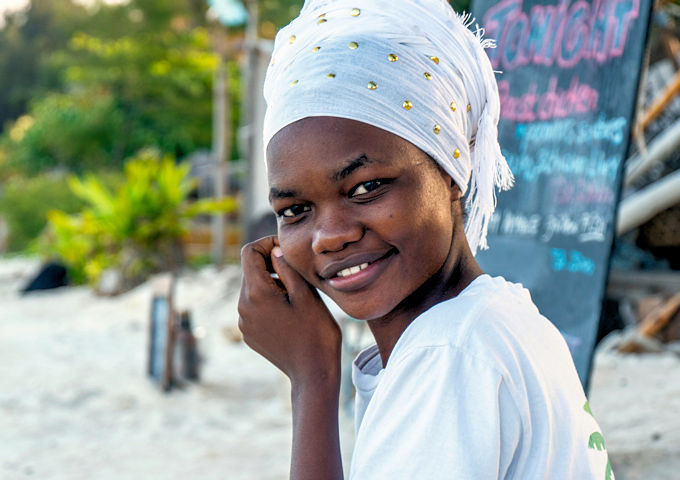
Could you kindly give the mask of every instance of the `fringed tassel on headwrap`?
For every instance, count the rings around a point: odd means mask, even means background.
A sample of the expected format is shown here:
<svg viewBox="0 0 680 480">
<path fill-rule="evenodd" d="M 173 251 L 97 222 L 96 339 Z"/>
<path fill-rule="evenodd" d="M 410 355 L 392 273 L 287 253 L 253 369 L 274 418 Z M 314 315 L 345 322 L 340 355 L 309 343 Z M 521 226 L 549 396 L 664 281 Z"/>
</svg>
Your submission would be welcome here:
<svg viewBox="0 0 680 480">
<path fill-rule="evenodd" d="M 475 37 L 481 48 L 476 48 L 477 58 L 480 63 L 486 94 L 485 104 L 478 120 L 474 147 L 471 152 L 472 164 L 471 178 L 467 200 L 467 208 L 468 218 L 465 226 L 466 236 L 472 252 L 476 253 L 478 249 L 488 249 L 487 234 L 490 221 L 496 206 L 496 190 L 509 190 L 514 183 L 514 177 L 501 151 L 498 141 L 498 123 L 500 115 L 500 101 L 495 80 L 490 62 L 484 50 L 488 48 L 496 48 L 493 40 L 483 38 L 484 30 L 480 27 L 476 27 Z"/>
<path fill-rule="evenodd" d="M 465 227 L 466 236 L 472 252 L 476 253 L 477 249 L 488 249 L 486 238 L 489 224 L 496 205 L 496 189 L 507 190 L 513 185 L 514 179 L 505 159 L 501 153 L 497 140 L 497 125 L 486 107 L 479 119 L 474 149 L 472 153 L 472 169 L 469 190 L 467 198 L 468 217 Z"/>
</svg>

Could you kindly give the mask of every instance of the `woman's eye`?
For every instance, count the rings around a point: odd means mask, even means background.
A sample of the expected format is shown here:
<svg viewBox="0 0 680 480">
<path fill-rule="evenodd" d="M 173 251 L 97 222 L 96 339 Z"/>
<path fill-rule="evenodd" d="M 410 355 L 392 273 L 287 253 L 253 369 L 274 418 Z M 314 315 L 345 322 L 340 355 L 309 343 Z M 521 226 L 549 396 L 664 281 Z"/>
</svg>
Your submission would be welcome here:
<svg viewBox="0 0 680 480">
<path fill-rule="evenodd" d="M 307 205 L 294 205 L 289 207 L 288 207 L 279 211 L 278 214 L 281 217 L 292 218 L 297 216 L 312 209 Z"/>
<path fill-rule="evenodd" d="M 350 196 L 354 196 L 366 194 L 371 192 L 375 190 L 384 184 L 384 180 L 373 180 L 364 182 L 355 187 Z"/>
</svg>

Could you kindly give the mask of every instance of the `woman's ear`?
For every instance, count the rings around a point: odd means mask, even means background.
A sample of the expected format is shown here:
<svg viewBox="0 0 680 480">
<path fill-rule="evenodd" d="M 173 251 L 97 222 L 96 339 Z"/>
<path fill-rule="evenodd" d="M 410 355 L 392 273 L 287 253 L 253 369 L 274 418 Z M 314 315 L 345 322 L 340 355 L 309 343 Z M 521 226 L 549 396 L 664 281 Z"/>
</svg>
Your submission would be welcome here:
<svg viewBox="0 0 680 480">
<path fill-rule="evenodd" d="M 462 197 L 462 193 L 460 189 L 453 179 L 451 179 L 450 182 L 450 188 L 452 196 L 451 198 L 452 202 L 454 202 L 459 201 Z"/>
</svg>

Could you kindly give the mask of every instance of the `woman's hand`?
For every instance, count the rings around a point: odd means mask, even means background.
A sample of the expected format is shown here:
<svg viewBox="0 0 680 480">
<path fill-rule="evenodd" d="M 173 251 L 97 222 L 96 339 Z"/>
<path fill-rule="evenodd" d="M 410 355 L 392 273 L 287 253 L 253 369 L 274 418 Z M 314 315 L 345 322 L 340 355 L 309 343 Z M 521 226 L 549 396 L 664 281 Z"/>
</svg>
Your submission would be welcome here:
<svg viewBox="0 0 680 480">
<path fill-rule="evenodd" d="M 239 326 L 246 344 L 266 358 L 288 376 L 293 384 L 323 381 L 339 382 L 340 368 L 341 336 L 340 329 L 316 291 L 294 270 L 287 264 L 278 245 L 277 237 L 271 236 L 258 240 L 243 247 L 241 254 L 243 278 L 238 307 L 239 315 Z M 271 278 L 272 266 L 280 281 Z"/>
<path fill-rule="evenodd" d="M 247 344 L 274 364 L 290 378 L 292 387 L 293 443 L 290 478 L 294 480 L 322 479 L 327 480 L 341 480 L 343 476 L 338 433 L 338 405 L 340 373 L 341 332 L 337 324 L 314 288 L 285 262 L 276 237 L 265 237 L 244 247 L 241 252 L 243 279 L 238 307 L 239 315 L 239 327 Z M 278 275 L 279 281 L 272 278 L 269 264 Z"/>
</svg>

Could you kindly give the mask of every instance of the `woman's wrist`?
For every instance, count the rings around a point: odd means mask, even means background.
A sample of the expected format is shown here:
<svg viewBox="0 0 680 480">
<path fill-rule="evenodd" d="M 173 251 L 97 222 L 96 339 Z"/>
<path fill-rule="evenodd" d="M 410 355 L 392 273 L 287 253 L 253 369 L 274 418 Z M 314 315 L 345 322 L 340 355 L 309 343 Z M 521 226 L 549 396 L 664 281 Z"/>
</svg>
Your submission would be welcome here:
<svg viewBox="0 0 680 480">
<path fill-rule="evenodd" d="M 338 395 L 339 393 L 341 375 L 340 374 L 340 365 L 332 367 L 301 372 L 295 375 L 290 376 L 292 394 L 294 398 L 301 395 L 305 395 L 311 393 L 317 396 L 323 392 Z"/>
</svg>

